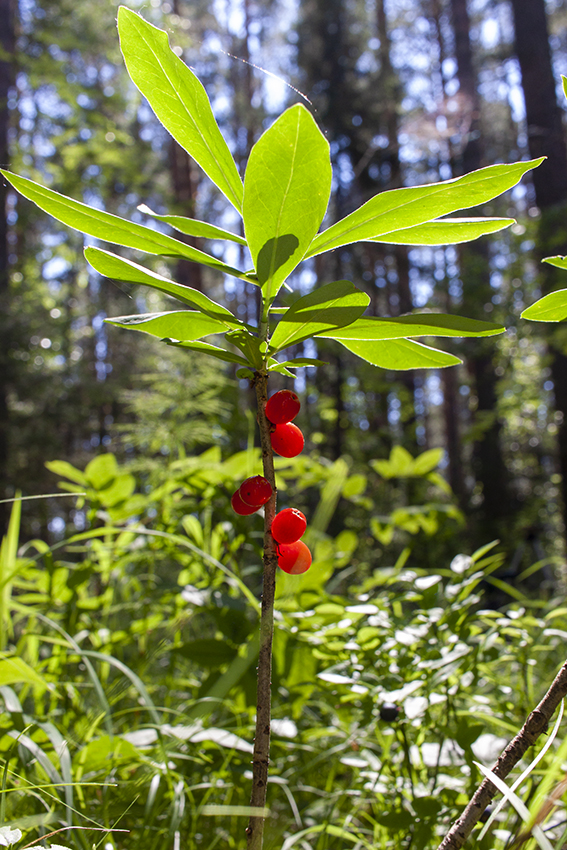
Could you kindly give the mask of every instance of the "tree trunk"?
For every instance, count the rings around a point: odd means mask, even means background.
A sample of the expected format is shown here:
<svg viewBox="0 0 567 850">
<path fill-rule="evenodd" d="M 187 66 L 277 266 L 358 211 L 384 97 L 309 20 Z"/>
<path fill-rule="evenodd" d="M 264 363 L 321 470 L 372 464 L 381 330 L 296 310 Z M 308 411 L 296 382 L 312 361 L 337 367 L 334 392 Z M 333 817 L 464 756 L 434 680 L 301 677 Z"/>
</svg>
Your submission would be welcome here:
<svg viewBox="0 0 567 850">
<path fill-rule="evenodd" d="M 544 0 L 512 0 L 517 57 L 520 65 L 525 103 L 529 151 L 532 157 L 547 156 L 546 160 L 533 173 L 536 202 L 541 211 L 538 251 L 540 257 L 567 253 L 567 229 L 565 223 L 567 211 L 567 152 L 560 108 L 557 101 Z M 562 478 L 563 512 L 564 524 L 567 528 L 567 378 L 567 357 L 551 338 L 549 345 L 552 358 L 551 367 L 554 386 L 556 410 L 563 414 L 558 433 L 559 467 Z M 545 263 L 542 267 L 542 289 L 544 293 L 567 286 L 567 278 Z"/>
<path fill-rule="evenodd" d="M 483 537 L 493 538 L 502 535 L 503 522 L 510 513 L 509 475 L 502 455 L 500 437 L 501 425 L 494 413 L 497 402 L 497 380 L 493 364 L 495 346 L 492 341 L 480 341 L 469 347 L 468 363 L 478 400 L 477 415 L 486 417 L 488 425 L 473 446 L 473 462 L 475 475 L 482 488 L 482 503 L 479 510 L 480 528 Z M 473 60 L 467 0 L 451 0 L 450 7 L 462 108 L 468 116 L 468 129 L 458 156 L 454 157 L 453 172 L 455 176 L 476 170 L 482 166 L 483 150 L 480 119 L 481 111 L 477 77 Z M 459 252 L 466 313 L 484 319 L 484 303 L 491 298 L 488 246 L 484 239 L 461 248 Z"/>
<path fill-rule="evenodd" d="M 195 207 L 196 183 L 193 177 L 193 168 L 191 158 L 187 152 L 172 138 L 170 142 L 169 155 L 169 162 L 171 179 L 175 208 L 173 213 L 189 217 L 195 217 Z M 185 260 L 178 260 L 176 270 L 176 280 L 180 283 L 203 291 L 202 266 L 197 263 L 191 263 Z M 201 249 L 200 240 L 177 232 L 175 237 L 198 249 Z M 173 0 L 172 10 L 175 15 L 182 16 L 183 11 L 179 0 Z"/>
<path fill-rule="evenodd" d="M 8 483 L 7 466 L 9 451 L 9 424 L 8 395 L 12 370 L 10 354 L 10 319 L 8 226 L 6 210 L 7 187 L 5 181 L 0 181 L 0 188 L 0 424 L 0 499 L 7 497 L 6 487 Z M 14 10 L 12 0 L 0 0 L 0 107 L 0 165 L 5 168 L 9 166 L 8 132 L 10 123 L 8 105 L 8 95 L 13 84 L 14 70 L 12 57 L 14 48 Z M 0 504 L 0 537 L 6 532 L 11 505 Z"/>
<path fill-rule="evenodd" d="M 377 32 L 380 43 L 379 53 L 381 66 L 380 81 L 381 89 L 390 93 L 385 104 L 385 119 L 391 175 L 390 188 L 399 188 L 403 186 L 403 178 L 399 152 L 399 130 L 398 107 L 400 99 L 396 94 L 399 87 L 399 80 L 391 61 L 391 45 L 385 8 L 384 0 L 377 0 L 376 9 Z M 409 271 L 410 267 L 407 246 L 400 245 L 393 248 L 396 263 L 398 304 L 397 309 L 398 315 L 410 313 L 414 306 L 411 292 Z M 410 450 L 416 448 L 416 418 L 415 413 L 404 421 L 405 442 Z M 399 382 L 404 386 L 415 410 L 415 380 L 412 372 L 403 372 L 398 377 Z"/>
</svg>

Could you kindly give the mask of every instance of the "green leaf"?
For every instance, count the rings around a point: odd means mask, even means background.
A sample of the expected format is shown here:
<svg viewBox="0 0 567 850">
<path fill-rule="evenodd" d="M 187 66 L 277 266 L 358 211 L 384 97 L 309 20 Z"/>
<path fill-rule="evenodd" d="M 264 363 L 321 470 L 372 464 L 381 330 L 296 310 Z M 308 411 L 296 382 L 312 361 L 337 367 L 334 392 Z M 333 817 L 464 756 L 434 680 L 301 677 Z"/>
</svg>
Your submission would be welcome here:
<svg viewBox="0 0 567 850">
<path fill-rule="evenodd" d="M 243 245 L 247 244 L 245 239 L 238 235 L 226 230 L 202 221 L 177 215 L 160 215 L 151 210 L 147 205 L 141 204 L 136 208 L 141 212 L 151 216 L 156 219 L 169 225 L 180 232 L 190 236 L 211 239 L 218 239 L 231 241 Z"/>
<path fill-rule="evenodd" d="M 255 373 L 251 369 L 247 368 L 241 368 L 236 371 L 236 377 L 240 379 L 253 379 Z"/>
<path fill-rule="evenodd" d="M 235 346 L 240 349 L 247 359 L 248 363 L 252 364 L 257 369 L 262 369 L 264 358 L 260 350 L 261 341 L 258 337 L 243 329 L 232 331 L 225 337 Z"/>
<path fill-rule="evenodd" d="M 228 266 L 215 258 L 184 243 L 160 232 L 121 218 L 115 215 L 96 209 L 67 197 L 32 181 L 2 169 L 1 173 L 19 192 L 57 220 L 79 231 L 107 242 L 137 249 L 150 254 L 184 258 L 210 267 L 227 274 L 249 280 L 245 273 Z"/>
<path fill-rule="evenodd" d="M 231 646 L 224 640 L 203 638 L 190 641 L 175 647 L 174 651 L 186 658 L 197 663 L 201 666 L 216 668 L 233 661 L 237 653 L 236 648 Z"/>
<path fill-rule="evenodd" d="M 386 479 L 390 479 L 394 477 L 404 477 L 411 475 L 411 471 L 413 467 L 413 457 L 404 447 L 397 445 L 392 448 L 388 460 L 371 460 L 370 464 L 380 476 Z"/>
<path fill-rule="evenodd" d="M 25 683 L 46 690 L 48 686 L 44 679 L 20 658 L 16 657 L 12 657 L 0 656 L 0 686 L 10 685 L 17 683 Z"/>
<path fill-rule="evenodd" d="M 270 365 L 268 365 L 267 370 L 270 372 L 275 372 L 293 378 L 297 377 L 288 369 L 287 363 L 280 363 L 274 359 Z"/>
<path fill-rule="evenodd" d="M 313 358 L 308 358 L 300 357 L 298 358 L 294 358 L 290 360 L 279 363 L 279 366 L 287 368 L 299 368 L 312 366 L 313 367 L 319 367 L 327 364 L 327 361 L 323 361 Z"/>
<path fill-rule="evenodd" d="M 459 210 L 475 207 L 488 201 L 515 185 L 526 172 L 542 162 L 543 157 L 535 160 L 507 165 L 490 166 L 447 181 L 415 187 L 400 188 L 378 194 L 348 216 L 326 230 L 315 238 L 305 256 L 310 257 L 343 245 L 366 240 L 375 240 L 385 234 L 416 226 Z"/>
<path fill-rule="evenodd" d="M 506 327 L 499 324 L 440 313 L 420 313 L 391 318 L 380 318 L 366 317 L 360 318 L 346 327 L 331 331 L 321 332 L 319 336 L 336 339 L 355 339 L 378 340 L 412 338 L 424 336 L 459 337 L 477 337 L 490 336 L 504 332 Z"/>
<path fill-rule="evenodd" d="M 369 296 L 355 287 L 350 281 L 340 280 L 325 285 L 298 299 L 286 312 L 280 320 L 271 338 L 269 351 L 276 352 L 327 330 L 350 324 L 360 317 L 370 302 Z"/>
<path fill-rule="evenodd" d="M 122 503 L 134 493 L 136 485 L 136 481 L 133 475 L 125 473 L 117 475 L 110 485 L 98 493 L 99 497 L 102 504 L 108 508 L 114 507 Z"/>
<path fill-rule="evenodd" d="M 104 276 L 117 280 L 145 285 L 163 292 L 188 305 L 197 308 L 203 313 L 222 323 L 228 328 L 242 327 L 242 322 L 223 306 L 213 301 L 201 292 L 195 289 L 179 284 L 161 276 L 131 261 L 122 258 L 108 251 L 92 247 L 87 247 L 84 252 L 86 259 L 94 269 Z"/>
<path fill-rule="evenodd" d="M 245 174 L 243 212 L 246 236 L 260 284 L 264 289 L 266 303 L 271 303 L 285 279 L 302 259 L 325 215 L 331 188 L 331 168 L 328 143 L 309 112 L 299 103 L 284 112 L 260 138 L 252 149 Z"/>
<path fill-rule="evenodd" d="M 511 218 L 478 218 L 456 218 L 427 222 L 427 223 L 390 232 L 368 241 L 392 244 L 409 245 L 441 245 L 456 244 L 471 241 L 481 236 L 500 231 L 516 222 Z"/>
<path fill-rule="evenodd" d="M 552 292 L 543 297 L 527 308 L 521 314 L 521 318 L 535 321 L 558 322 L 567 319 L 567 289 Z"/>
<path fill-rule="evenodd" d="M 111 453 L 105 453 L 96 457 L 88 463 L 85 469 L 85 475 L 90 485 L 96 490 L 103 490 L 110 486 L 118 474 L 118 467 L 116 457 Z"/>
<path fill-rule="evenodd" d="M 148 333 L 162 339 L 166 337 L 176 340 L 196 340 L 211 334 L 220 333 L 226 333 L 227 329 L 225 324 L 199 312 L 188 311 L 179 311 L 133 315 L 105 319 L 107 323 Z"/>
<path fill-rule="evenodd" d="M 196 76 L 170 48 L 167 34 L 146 21 L 134 12 L 122 6 L 118 11 L 118 26 L 121 48 L 129 75 L 140 91 L 146 98 L 159 120 L 174 138 L 195 160 L 236 209 L 241 211 L 243 187 L 235 162 L 215 120 L 205 89 Z"/>
<path fill-rule="evenodd" d="M 208 343 L 197 341 L 184 341 L 178 342 L 170 340 L 164 340 L 168 344 L 175 347 L 188 349 L 212 356 L 225 362 L 236 363 L 247 368 L 251 365 L 248 361 L 239 355 Z"/>
<path fill-rule="evenodd" d="M 65 461 L 49 461 L 44 464 L 49 471 L 75 482 L 79 484 L 83 487 L 87 486 L 88 482 L 83 472 L 77 469 L 69 463 Z"/>
<path fill-rule="evenodd" d="M 435 448 L 424 452 L 417 456 L 413 462 L 413 474 L 417 476 L 425 475 L 435 469 L 441 461 L 445 453 L 444 448 Z"/>
<path fill-rule="evenodd" d="M 407 339 L 400 339 L 383 341 L 371 340 L 346 340 L 340 339 L 341 344 L 350 351 L 373 365 L 386 369 L 395 370 L 403 370 L 419 368 L 441 368 L 458 364 L 462 362 L 459 358 L 447 353 Z"/>
</svg>

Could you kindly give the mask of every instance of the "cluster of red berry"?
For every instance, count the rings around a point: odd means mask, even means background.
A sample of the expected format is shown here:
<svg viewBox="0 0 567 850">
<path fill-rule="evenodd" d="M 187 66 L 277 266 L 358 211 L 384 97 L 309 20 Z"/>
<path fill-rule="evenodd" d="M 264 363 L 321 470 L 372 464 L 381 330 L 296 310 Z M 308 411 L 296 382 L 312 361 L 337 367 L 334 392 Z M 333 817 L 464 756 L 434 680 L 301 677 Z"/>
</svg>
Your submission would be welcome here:
<svg viewBox="0 0 567 850">
<path fill-rule="evenodd" d="M 288 508 L 281 511 L 275 516 L 271 528 L 272 535 L 277 544 L 279 568 L 290 574 L 299 574 L 308 570 L 312 561 L 311 551 L 300 539 L 306 528 L 306 518 L 302 512 L 294 508 Z M 268 400 L 265 411 L 267 419 L 273 426 L 270 436 L 273 451 L 284 457 L 296 457 L 304 448 L 304 438 L 302 432 L 292 421 L 300 410 L 299 397 L 288 389 L 276 393 Z M 270 483 L 262 476 L 258 475 L 245 480 L 238 490 L 233 494 L 231 502 L 235 512 L 241 515 L 250 515 L 268 502 L 273 492 Z"/>
</svg>

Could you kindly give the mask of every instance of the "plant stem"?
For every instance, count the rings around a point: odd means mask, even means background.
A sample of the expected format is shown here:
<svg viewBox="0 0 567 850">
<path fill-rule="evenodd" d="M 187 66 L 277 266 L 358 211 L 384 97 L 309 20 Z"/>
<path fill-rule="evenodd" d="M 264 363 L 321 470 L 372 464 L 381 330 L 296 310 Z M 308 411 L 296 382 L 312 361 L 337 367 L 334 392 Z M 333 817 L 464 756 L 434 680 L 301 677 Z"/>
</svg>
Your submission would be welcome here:
<svg viewBox="0 0 567 850">
<path fill-rule="evenodd" d="M 267 400 L 267 372 L 256 372 L 254 380 L 256 392 L 264 476 L 272 486 L 273 491 L 272 496 L 265 507 L 263 563 L 264 567 L 257 683 L 257 710 L 253 760 L 253 783 L 250 803 L 251 807 L 265 808 L 266 802 L 268 775 L 271 713 L 271 672 L 272 666 L 273 616 L 277 560 L 276 545 L 270 531 L 275 514 L 277 496 L 272 448 L 270 438 L 270 424 L 265 415 L 265 408 Z M 261 850 L 263 842 L 264 816 L 251 816 L 246 830 L 248 850 Z"/>
<path fill-rule="evenodd" d="M 565 662 L 553 682 L 548 691 L 537 707 L 530 714 L 520 731 L 500 755 L 491 772 L 503 780 L 519 761 L 528 749 L 547 728 L 553 714 L 561 701 L 567 694 L 567 662 Z M 497 792 L 496 787 L 486 777 L 473 796 L 460 818 L 456 821 L 439 846 L 438 850 L 458 850 L 462 847 L 478 820 Z"/>
</svg>

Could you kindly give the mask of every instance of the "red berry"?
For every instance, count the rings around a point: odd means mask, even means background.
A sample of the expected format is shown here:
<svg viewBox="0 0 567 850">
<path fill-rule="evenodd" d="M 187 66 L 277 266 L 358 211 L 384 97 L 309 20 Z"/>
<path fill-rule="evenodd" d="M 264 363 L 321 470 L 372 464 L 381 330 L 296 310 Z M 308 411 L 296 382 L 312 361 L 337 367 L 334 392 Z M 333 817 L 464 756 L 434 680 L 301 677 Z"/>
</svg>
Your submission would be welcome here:
<svg viewBox="0 0 567 850">
<path fill-rule="evenodd" d="M 275 540 L 281 544 L 291 544 L 296 542 L 304 534 L 306 527 L 306 518 L 302 512 L 294 508 L 288 508 L 279 512 L 274 519 L 271 528 L 271 532 Z"/>
<path fill-rule="evenodd" d="M 276 424 L 284 424 L 292 421 L 300 410 L 300 402 L 296 393 L 288 390 L 282 390 L 271 396 L 266 405 L 266 416 L 271 423 Z"/>
<path fill-rule="evenodd" d="M 246 479 L 241 485 L 238 491 L 241 499 L 246 505 L 253 506 L 257 509 L 268 502 L 272 494 L 272 488 L 269 482 L 262 476 L 259 475 Z"/>
<path fill-rule="evenodd" d="M 258 510 L 258 506 L 250 506 L 243 502 L 240 496 L 239 491 L 236 491 L 233 495 L 231 499 L 231 504 L 233 509 L 237 514 L 245 516 L 250 515 Z"/>
<path fill-rule="evenodd" d="M 309 549 L 303 541 L 299 540 L 291 544 L 280 544 L 278 547 L 278 566 L 285 572 L 289 574 L 300 574 L 306 572 L 309 568 L 312 562 L 312 557 Z"/>
<path fill-rule="evenodd" d="M 273 450 L 281 456 L 290 458 L 296 456 L 303 450 L 304 444 L 304 438 L 300 429 L 292 423 L 277 424 L 275 430 L 271 433 L 270 437 Z"/>
</svg>

